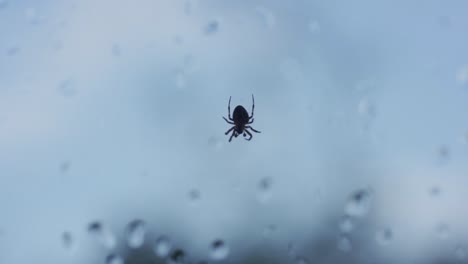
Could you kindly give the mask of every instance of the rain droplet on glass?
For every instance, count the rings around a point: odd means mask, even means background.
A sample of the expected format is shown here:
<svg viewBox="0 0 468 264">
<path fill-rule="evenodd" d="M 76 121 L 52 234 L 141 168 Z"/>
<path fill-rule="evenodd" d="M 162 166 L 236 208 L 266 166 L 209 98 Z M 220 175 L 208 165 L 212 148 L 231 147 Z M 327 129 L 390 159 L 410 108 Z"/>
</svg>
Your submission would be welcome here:
<svg viewBox="0 0 468 264">
<path fill-rule="evenodd" d="M 204 26 L 203 30 L 206 35 L 211 35 L 217 33 L 219 29 L 219 22 L 216 20 L 211 20 Z"/>
<path fill-rule="evenodd" d="M 185 259 L 185 252 L 181 249 L 176 249 L 171 253 L 170 258 L 170 260 L 175 263 L 183 263 Z"/>
<path fill-rule="evenodd" d="M 184 72 L 179 70 L 179 71 L 176 72 L 175 79 L 175 83 L 177 88 L 181 89 L 185 87 L 186 85 L 186 76 Z"/>
<path fill-rule="evenodd" d="M 358 112 L 361 116 L 371 118 L 375 116 L 375 107 L 370 101 L 368 98 L 362 98 L 358 104 Z"/>
<path fill-rule="evenodd" d="M 443 240 L 448 238 L 450 233 L 450 229 L 448 225 L 449 224 L 443 223 L 439 223 L 436 227 L 436 229 L 435 230 L 438 237 Z"/>
<path fill-rule="evenodd" d="M 276 19 L 275 16 L 272 11 L 265 7 L 257 7 L 255 10 L 261 17 L 264 23 L 267 28 L 272 28 L 274 27 L 276 23 Z"/>
<path fill-rule="evenodd" d="M 378 230 L 376 233 L 376 240 L 379 245 L 383 246 L 389 244 L 393 238 L 393 231 L 389 228 L 385 228 Z"/>
<path fill-rule="evenodd" d="M 301 256 L 297 256 L 299 257 L 296 257 L 294 262 L 296 263 L 294 264 L 308 264 L 310 263 L 309 259 L 306 259 L 308 258 Z"/>
<path fill-rule="evenodd" d="M 296 255 L 298 251 L 297 245 L 295 243 L 291 242 L 289 242 L 287 248 L 287 252 L 289 257 L 293 257 L 296 256 Z"/>
<path fill-rule="evenodd" d="M 192 201 L 196 201 L 200 199 L 201 197 L 201 192 L 197 189 L 191 189 L 188 194 L 190 200 Z"/>
<path fill-rule="evenodd" d="M 368 212 L 370 208 L 371 205 L 372 195 L 369 190 L 364 189 L 353 192 L 351 195 L 348 199 L 345 209 L 346 214 L 350 216 L 359 217 L 365 216 Z"/>
<path fill-rule="evenodd" d="M 447 162 L 450 158 L 450 151 L 449 147 L 445 145 L 440 145 L 436 150 L 437 162 L 442 164 L 443 163 Z"/>
<path fill-rule="evenodd" d="M 76 94 L 76 90 L 74 82 L 72 79 L 66 79 L 62 81 L 61 81 L 58 86 L 58 90 L 61 95 L 65 97 L 71 97 L 75 95 Z"/>
<path fill-rule="evenodd" d="M 468 65 L 463 65 L 465 66 L 460 67 L 457 72 L 456 75 L 456 80 L 459 84 L 463 86 L 467 86 L 468 84 Z"/>
<path fill-rule="evenodd" d="M 74 241 L 72 234 L 69 232 L 63 232 L 61 236 L 62 243 L 65 248 L 67 249 L 71 249 L 73 247 Z"/>
<path fill-rule="evenodd" d="M 467 251 L 465 247 L 461 245 L 457 245 L 455 248 L 455 256 L 457 260 L 462 260 L 466 259 L 468 251 L 467 253 Z"/>
<path fill-rule="evenodd" d="M 353 219 L 348 215 L 345 215 L 341 217 L 339 225 L 339 228 L 342 233 L 348 233 L 352 231 L 354 227 Z"/>
<path fill-rule="evenodd" d="M 45 17 L 43 16 L 38 15 L 38 13 L 36 9 L 32 7 L 30 7 L 25 10 L 25 15 L 28 22 L 32 24 L 38 24 L 45 21 Z"/>
<path fill-rule="evenodd" d="M 352 246 L 351 241 L 348 236 L 342 235 L 341 235 L 338 240 L 337 247 L 340 251 L 347 252 L 351 251 L 352 250 Z"/>
<path fill-rule="evenodd" d="M 118 44 L 114 44 L 112 47 L 111 52 L 114 57 L 120 57 L 121 55 L 121 49 L 119 45 Z"/>
<path fill-rule="evenodd" d="M 219 239 L 215 240 L 214 240 L 211 245 L 211 258 L 214 260 L 222 260 L 226 258 L 229 254 L 229 248 L 223 240 Z"/>
<path fill-rule="evenodd" d="M 109 229 L 104 226 L 100 221 L 94 221 L 90 223 L 89 223 L 87 228 L 88 232 L 89 233 L 93 236 L 105 247 L 109 249 L 110 249 L 114 248 L 116 244 L 116 240 L 114 236 Z"/>
<path fill-rule="evenodd" d="M 65 161 L 61 162 L 59 169 L 61 173 L 65 173 L 69 171 L 71 165 L 70 161 Z"/>
<path fill-rule="evenodd" d="M 126 230 L 127 243 L 130 248 L 137 248 L 142 246 L 144 242 L 145 238 L 146 229 L 144 220 L 137 219 L 132 221 L 127 225 Z"/>
<path fill-rule="evenodd" d="M 124 264 L 124 259 L 122 257 L 115 254 L 111 254 L 106 257 L 106 264 Z"/>
<path fill-rule="evenodd" d="M 309 32 L 310 32 L 314 34 L 320 33 L 321 29 L 320 24 L 319 25 L 318 21 L 310 21 L 308 24 L 308 28 Z"/>
<path fill-rule="evenodd" d="M 168 237 L 166 236 L 161 236 L 156 239 L 153 249 L 155 255 L 161 258 L 166 258 L 169 254 L 172 247 L 171 243 Z"/>
<path fill-rule="evenodd" d="M 264 228 L 262 233 L 263 235 L 263 237 L 268 238 L 272 236 L 276 231 L 277 230 L 277 226 L 273 224 L 270 224 L 265 227 Z"/>
<path fill-rule="evenodd" d="M 430 188 L 429 193 L 430 195 L 434 197 L 438 197 L 441 193 L 441 191 L 440 187 L 436 186 L 434 186 Z"/>
<path fill-rule="evenodd" d="M 257 187 L 258 191 L 258 198 L 260 202 L 264 203 L 268 201 L 271 197 L 271 190 L 273 183 L 273 179 L 270 177 L 263 177 L 259 182 Z"/>
<path fill-rule="evenodd" d="M 13 45 L 8 48 L 7 47 L 6 54 L 9 56 L 13 56 L 17 54 L 21 51 L 21 48 L 17 45 Z"/>
</svg>

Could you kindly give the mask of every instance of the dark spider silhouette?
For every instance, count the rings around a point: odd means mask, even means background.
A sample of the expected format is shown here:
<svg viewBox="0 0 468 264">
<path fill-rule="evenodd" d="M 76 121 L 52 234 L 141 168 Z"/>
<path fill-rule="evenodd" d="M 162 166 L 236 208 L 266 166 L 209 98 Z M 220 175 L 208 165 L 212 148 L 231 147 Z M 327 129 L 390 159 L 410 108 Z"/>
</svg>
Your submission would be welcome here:
<svg viewBox="0 0 468 264">
<path fill-rule="evenodd" d="M 224 117 L 222 118 L 228 123 L 234 125 L 224 134 L 227 135 L 232 131 L 232 133 L 228 141 L 231 142 L 233 136 L 236 137 L 241 134 L 243 134 L 244 138 L 249 141 L 251 140 L 253 136 L 247 129 L 251 129 L 252 131 L 258 133 L 262 133 L 256 130 L 247 124 L 252 124 L 254 121 L 254 106 L 255 106 L 253 93 L 252 95 L 252 102 L 253 100 L 251 115 L 250 117 L 248 113 L 244 107 L 240 105 L 236 106 L 233 113 L 233 118 L 231 118 L 231 114 L 230 107 L 231 96 L 230 95 L 228 106 L 228 116 L 229 120 Z M 245 138 L 247 134 L 251 137 Z"/>
</svg>

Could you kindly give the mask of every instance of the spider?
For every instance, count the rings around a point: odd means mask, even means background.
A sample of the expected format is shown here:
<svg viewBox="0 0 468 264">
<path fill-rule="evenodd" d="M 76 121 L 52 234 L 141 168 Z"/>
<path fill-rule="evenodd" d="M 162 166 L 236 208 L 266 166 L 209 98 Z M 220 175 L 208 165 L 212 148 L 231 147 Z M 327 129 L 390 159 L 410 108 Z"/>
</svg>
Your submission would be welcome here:
<svg viewBox="0 0 468 264">
<path fill-rule="evenodd" d="M 252 131 L 258 133 L 262 133 L 256 130 L 247 124 L 252 124 L 254 121 L 254 106 L 255 106 L 253 93 L 252 96 L 252 103 L 253 101 L 251 115 L 250 117 L 248 113 L 244 107 L 240 105 L 236 106 L 233 113 L 233 118 L 231 118 L 230 104 L 231 100 L 231 96 L 230 95 L 228 106 L 228 116 L 229 120 L 224 117 L 223 118 L 227 123 L 235 125 L 225 132 L 225 135 L 228 135 L 232 130 L 232 133 L 228 141 L 231 142 L 232 138 L 242 134 L 246 140 L 250 141 L 253 137 L 251 133 L 246 129 L 251 129 Z M 248 133 L 249 138 L 245 138 Z"/>
</svg>

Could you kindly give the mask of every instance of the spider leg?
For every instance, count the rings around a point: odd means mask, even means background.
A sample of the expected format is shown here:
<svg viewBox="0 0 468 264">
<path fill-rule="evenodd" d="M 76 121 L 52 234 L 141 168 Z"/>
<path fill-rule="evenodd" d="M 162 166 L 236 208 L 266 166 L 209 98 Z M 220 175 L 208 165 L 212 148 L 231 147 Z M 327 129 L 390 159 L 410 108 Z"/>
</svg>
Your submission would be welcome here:
<svg viewBox="0 0 468 264">
<path fill-rule="evenodd" d="M 229 120 L 233 121 L 233 119 L 231 117 L 230 112 L 231 114 L 230 108 L 231 96 L 230 96 L 228 104 L 228 116 Z"/>
<path fill-rule="evenodd" d="M 252 124 L 254 122 L 254 118 L 252 116 L 252 119 L 248 122 L 246 123 L 248 124 Z"/>
<path fill-rule="evenodd" d="M 250 126 L 245 126 L 245 128 L 248 128 L 257 133 L 261 133 L 261 131 L 256 130 Z"/>
<path fill-rule="evenodd" d="M 233 131 L 229 139 L 229 141 L 230 143 L 232 139 L 235 134 L 236 131 Z"/>
<path fill-rule="evenodd" d="M 235 123 L 230 121 L 224 117 L 223 118 L 227 123 L 231 124 L 235 124 Z"/>
<path fill-rule="evenodd" d="M 254 96 L 252 93 L 252 103 L 253 101 L 252 106 L 251 117 L 250 115 L 249 119 L 253 118 L 254 114 L 254 108 L 255 104 L 254 100 Z"/>
<path fill-rule="evenodd" d="M 230 132 L 235 129 L 235 126 L 234 126 L 229 129 L 229 130 L 225 132 L 225 136 L 226 135 Z"/>
<path fill-rule="evenodd" d="M 251 140 L 253 136 L 252 135 L 248 130 L 244 130 L 249 136 L 249 138 L 244 138 L 248 141 L 250 141 Z"/>
</svg>

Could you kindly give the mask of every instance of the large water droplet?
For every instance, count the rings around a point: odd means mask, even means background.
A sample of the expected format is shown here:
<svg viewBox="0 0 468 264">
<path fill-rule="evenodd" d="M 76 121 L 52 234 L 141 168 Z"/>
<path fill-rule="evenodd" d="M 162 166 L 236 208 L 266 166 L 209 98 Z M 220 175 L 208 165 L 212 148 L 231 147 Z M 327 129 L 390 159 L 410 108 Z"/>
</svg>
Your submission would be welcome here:
<svg viewBox="0 0 468 264">
<path fill-rule="evenodd" d="M 145 238 L 145 234 L 146 232 L 145 227 L 145 223 L 143 220 L 137 219 L 132 221 L 128 224 L 126 229 L 127 243 L 130 248 L 137 248 L 143 245 Z"/>
<path fill-rule="evenodd" d="M 160 237 L 156 239 L 153 249 L 154 253 L 159 257 L 162 258 L 164 258 L 168 256 L 172 247 L 171 243 L 168 237 L 166 236 L 160 236 Z"/>
<path fill-rule="evenodd" d="M 106 257 L 106 264 L 124 264 L 124 259 L 122 257 L 115 254 L 111 254 Z"/>
<path fill-rule="evenodd" d="M 211 245 L 211 258 L 214 260 L 222 260 L 226 258 L 229 254 L 229 248 L 223 240 L 218 239 L 214 241 L 213 241 Z"/>
<path fill-rule="evenodd" d="M 110 231 L 110 230 L 103 225 L 100 221 L 93 221 L 95 222 L 91 222 L 88 226 L 88 232 L 93 236 L 104 246 L 109 249 L 110 249 L 114 248 L 116 244 L 116 240 L 114 236 Z"/>
<path fill-rule="evenodd" d="M 365 216 L 368 212 L 370 208 L 371 205 L 372 195 L 369 190 L 363 189 L 361 190 L 355 191 L 355 192 L 351 194 L 346 205 L 345 212 L 350 216 L 360 217 Z"/>
<path fill-rule="evenodd" d="M 348 252 L 352 250 L 352 246 L 351 241 L 348 236 L 342 235 L 341 235 L 338 240 L 337 247 L 340 250 L 344 252 Z"/>
<path fill-rule="evenodd" d="M 354 227 L 353 220 L 349 215 L 343 215 L 345 216 L 341 217 L 339 225 L 339 228 L 342 233 L 348 233 L 352 231 Z"/>
<path fill-rule="evenodd" d="M 206 35 L 211 35 L 216 33 L 219 29 L 219 21 L 215 20 L 212 20 L 206 24 L 203 30 Z"/>
<path fill-rule="evenodd" d="M 378 230 L 376 233 L 376 240 L 378 244 L 383 246 L 389 244 L 393 238 L 393 231 L 389 228 L 385 228 Z"/>
<path fill-rule="evenodd" d="M 175 263 L 183 263 L 185 259 L 185 252 L 181 249 L 176 249 L 171 253 L 170 260 L 171 261 Z"/>
<path fill-rule="evenodd" d="M 257 186 L 258 192 L 258 198 L 260 202 L 264 203 L 268 201 L 271 197 L 272 193 L 271 194 L 271 190 L 273 183 L 273 179 L 270 177 L 265 177 L 261 179 L 260 180 Z"/>
</svg>

